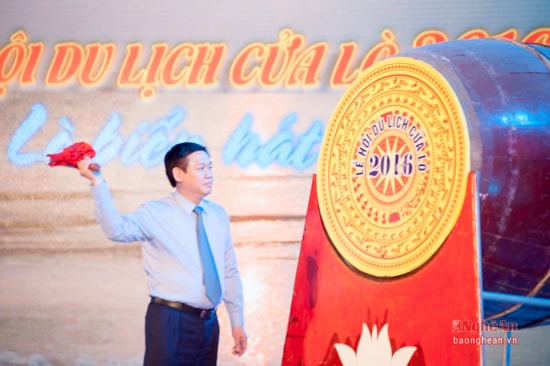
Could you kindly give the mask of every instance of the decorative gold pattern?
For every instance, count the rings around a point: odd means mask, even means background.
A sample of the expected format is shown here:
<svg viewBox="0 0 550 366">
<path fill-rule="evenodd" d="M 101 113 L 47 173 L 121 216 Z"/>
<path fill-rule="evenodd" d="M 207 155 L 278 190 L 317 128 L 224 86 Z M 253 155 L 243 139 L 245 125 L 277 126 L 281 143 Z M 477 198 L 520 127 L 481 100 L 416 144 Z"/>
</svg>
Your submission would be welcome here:
<svg viewBox="0 0 550 366">
<path fill-rule="evenodd" d="M 322 219 L 333 245 L 348 264 L 366 274 L 382 277 L 392 277 L 405 274 L 418 268 L 438 250 L 455 224 L 463 204 L 470 161 L 466 122 L 459 102 L 449 83 L 431 66 L 420 61 L 403 57 L 395 57 L 380 62 L 365 71 L 348 90 L 339 103 L 327 128 L 321 150 L 318 167 L 317 188 Z"/>
</svg>

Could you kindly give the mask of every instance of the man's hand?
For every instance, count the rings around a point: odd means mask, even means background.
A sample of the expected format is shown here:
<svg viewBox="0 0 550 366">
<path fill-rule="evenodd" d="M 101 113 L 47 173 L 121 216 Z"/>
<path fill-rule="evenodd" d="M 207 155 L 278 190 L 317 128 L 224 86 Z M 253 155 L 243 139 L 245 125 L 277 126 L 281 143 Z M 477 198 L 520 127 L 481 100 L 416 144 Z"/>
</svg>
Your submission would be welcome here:
<svg viewBox="0 0 550 366">
<path fill-rule="evenodd" d="M 233 354 L 239 356 L 239 357 L 243 355 L 246 351 L 247 345 L 247 336 L 245 331 L 243 327 L 235 327 L 233 328 L 232 329 L 232 333 L 234 340 L 235 344 L 233 348 Z"/>
<path fill-rule="evenodd" d="M 103 180 L 101 173 L 98 169 L 89 169 L 93 166 L 98 166 L 89 158 L 85 158 L 77 163 L 77 167 L 81 175 L 86 178 L 90 181 L 92 185 L 96 185 Z"/>
</svg>

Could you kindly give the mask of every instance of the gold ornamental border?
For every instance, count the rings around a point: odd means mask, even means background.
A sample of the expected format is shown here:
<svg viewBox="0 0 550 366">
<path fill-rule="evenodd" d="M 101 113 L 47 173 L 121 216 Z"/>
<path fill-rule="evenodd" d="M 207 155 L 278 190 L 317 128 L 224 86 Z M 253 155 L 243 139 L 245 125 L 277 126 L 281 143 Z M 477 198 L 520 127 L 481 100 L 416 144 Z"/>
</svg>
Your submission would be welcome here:
<svg viewBox="0 0 550 366">
<path fill-rule="evenodd" d="M 432 257 L 442 245 L 458 219 L 464 201 L 470 162 L 470 148 L 466 120 L 460 103 L 450 84 L 435 68 L 421 61 L 405 57 L 394 57 L 377 63 L 363 73 L 346 92 L 340 101 L 327 127 L 318 162 L 317 189 L 322 220 L 332 243 L 346 263 L 362 273 L 379 277 L 396 277 L 416 270 Z"/>
</svg>

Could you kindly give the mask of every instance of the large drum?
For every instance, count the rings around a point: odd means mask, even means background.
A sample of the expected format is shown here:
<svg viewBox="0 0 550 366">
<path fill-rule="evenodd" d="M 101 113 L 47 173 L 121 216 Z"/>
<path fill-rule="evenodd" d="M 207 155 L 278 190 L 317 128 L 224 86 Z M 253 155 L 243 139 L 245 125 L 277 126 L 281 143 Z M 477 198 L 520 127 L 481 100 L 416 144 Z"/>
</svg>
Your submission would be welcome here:
<svg viewBox="0 0 550 366">
<path fill-rule="evenodd" d="M 456 221 L 464 198 L 468 173 L 477 172 L 479 187 L 479 223 L 481 235 L 483 291 L 505 295 L 485 299 L 483 305 L 484 319 L 513 322 L 522 327 L 550 323 L 550 311 L 545 302 L 515 303 L 510 298 L 529 297 L 550 300 L 550 47 L 501 39 L 475 39 L 444 42 L 409 50 L 373 65 L 344 97 L 327 132 L 328 143 L 321 152 L 318 188 L 324 225 L 341 255 L 354 268 L 366 274 L 381 277 L 400 277 L 418 270 L 437 252 Z"/>
</svg>

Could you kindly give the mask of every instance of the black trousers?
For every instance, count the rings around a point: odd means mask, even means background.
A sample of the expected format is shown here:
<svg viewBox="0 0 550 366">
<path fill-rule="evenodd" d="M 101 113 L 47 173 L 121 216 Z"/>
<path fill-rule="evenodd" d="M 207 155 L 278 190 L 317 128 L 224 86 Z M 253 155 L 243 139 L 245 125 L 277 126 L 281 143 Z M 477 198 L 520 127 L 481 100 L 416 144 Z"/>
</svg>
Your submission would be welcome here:
<svg viewBox="0 0 550 366">
<path fill-rule="evenodd" d="M 145 347 L 144 366 L 216 366 L 217 358 L 219 338 L 219 323 L 216 315 L 206 319 L 159 304 L 151 302 L 148 306 L 145 321 Z"/>
</svg>

